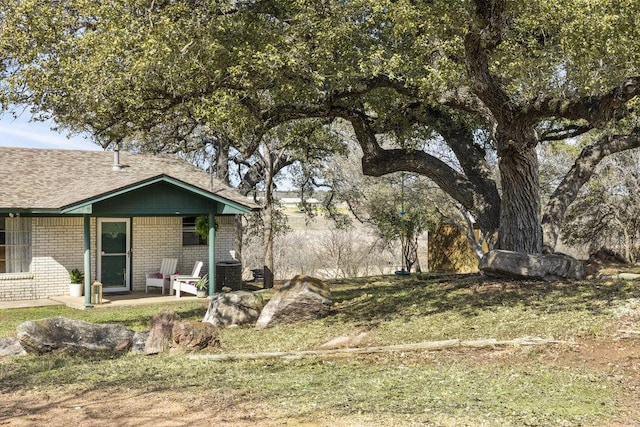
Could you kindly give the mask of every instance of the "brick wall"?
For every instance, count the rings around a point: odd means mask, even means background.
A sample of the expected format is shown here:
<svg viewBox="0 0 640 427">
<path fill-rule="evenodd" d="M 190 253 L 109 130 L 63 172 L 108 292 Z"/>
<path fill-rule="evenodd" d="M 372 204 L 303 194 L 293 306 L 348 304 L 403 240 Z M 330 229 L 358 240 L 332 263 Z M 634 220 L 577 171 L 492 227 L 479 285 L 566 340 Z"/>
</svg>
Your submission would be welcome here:
<svg viewBox="0 0 640 427">
<path fill-rule="evenodd" d="M 215 262 L 233 259 L 230 253 L 235 247 L 235 223 L 233 216 L 223 216 L 215 218 L 219 226 L 215 236 Z M 201 275 L 208 274 L 208 246 L 186 246 L 182 248 L 181 256 L 178 259 L 178 270 L 183 274 L 190 274 L 196 262 L 201 261 L 204 263 L 201 271 Z"/>
<path fill-rule="evenodd" d="M 65 217 L 32 218 L 32 261 L 29 273 L 4 274 L 0 275 L 0 300 L 6 301 L 45 298 L 58 295 L 69 295 L 69 271 L 75 268 L 84 271 L 84 251 L 83 218 Z M 180 217 L 138 217 L 133 219 L 131 228 L 132 248 L 132 259 L 131 274 L 133 290 L 144 290 L 146 273 L 157 270 L 163 258 L 171 257 L 178 259 L 178 270 L 182 273 L 190 273 L 196 261 L 204 261 L 202 274 L 208 273 L 208 250 L 206 246 L 192 246 L 182 247 L 182 221 Z M 232 260 L 229 251 L 233 250 L 235 234 L 233 217 L 217 217 L 219 229 L 216 235 L 215 261 Z M 97 221 L 91 218 L 91 246 L 92 282 L 96 277 L 96 243 Z"/>
<path fill-rule="evenodd" d="M 34 275 L 37 286 L 37 290 L 34 299 L 58 295 L 65 295 L 69 293 L 69 271 L 76 268 L 84 272 L 84 251 L 83 218 L 65 217 L 49 217 L 45 218 L 32 218 L 32 256 L 31 271 Z M 95 247 L 95 219 L 91 218 L 91 232 L 92 247 Z M 93 254 L 92 265 L 95 266 L 95 253 Z M 95 267 L 92 276 L 95 277 Z"/>
<path fill-rule="evenodd" d="M 175 258 L 180 259 L 181 247 L 182 221 L 180 217 L 141 217 L 133 219 L 132 230 L 132 290 L 145 290 L 146 273 L 158 271 L 163 258 Z"/>
<path fill-rule="evenodd" d="M 22 300 L 37 299 L 38 291 L 34 275 L 30 273 L 11 273 L 0 275 L 0 301 L 13 301 Z"/>
</svg>

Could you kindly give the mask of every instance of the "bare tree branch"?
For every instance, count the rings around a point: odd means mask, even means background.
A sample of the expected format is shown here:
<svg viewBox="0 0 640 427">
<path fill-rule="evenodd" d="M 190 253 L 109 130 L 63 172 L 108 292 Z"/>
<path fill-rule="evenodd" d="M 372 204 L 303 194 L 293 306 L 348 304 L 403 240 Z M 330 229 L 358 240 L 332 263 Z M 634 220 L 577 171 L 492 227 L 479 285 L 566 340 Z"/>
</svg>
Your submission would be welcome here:
<svg viewBox="0 0 640 427">
<path fill-rule="evenodd" d="M 627 135 L 609 135 L 605 136 L 595 143 L 583 149 L 573 166 L 553 193 L 546 207 L 542 220 L 542 224 L 546 251 L 553 251 L 557 242 L 561 222 L 568 207 L 576 198 L 580 189 L 591 177 L 596 167 L 606 156 L 630 149 L 640 147 L 640 129 L 636 128 Z"/>
</svg>

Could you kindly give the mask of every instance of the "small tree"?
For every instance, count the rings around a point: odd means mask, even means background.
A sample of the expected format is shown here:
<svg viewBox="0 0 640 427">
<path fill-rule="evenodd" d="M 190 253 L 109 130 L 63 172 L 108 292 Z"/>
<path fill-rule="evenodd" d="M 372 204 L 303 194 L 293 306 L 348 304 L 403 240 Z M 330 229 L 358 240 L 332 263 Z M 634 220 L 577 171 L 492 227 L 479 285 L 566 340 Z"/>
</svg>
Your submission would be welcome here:
<svg viewBox="0 0 640 427">
<path fill-rule="evenodd" d="M 402 269 L 410 272 L 413 267 L 418 261 L 418 238 L 426 230 L 434 231 L 437 223 L 439 222 L 437 214 L 421 193 L 424 187 L 424 183 L 419 177 L 402 173 L 394 176 L 386 182 L 376 186 L 368 192 L 366 206 L 371 222 L 376 225 L 382 238 L 388 242 L 399 240 L 402 250 Z M 417 271 L 420 271 L 420 267 L 417 263 Z"/>
<path fill-rule="evenodd" d="M 636 262 L 638 258 L 638 244 L 640 240 L 640 153 L 632 151 L 608 157 L 601 163 L 592 179 L 583 189 L 581 194 L 568 211 L 562 228 L 566 243 L 588 245 L 591 252 L 604 247 L 620 252 L 628 262 Z"/>
</svg>

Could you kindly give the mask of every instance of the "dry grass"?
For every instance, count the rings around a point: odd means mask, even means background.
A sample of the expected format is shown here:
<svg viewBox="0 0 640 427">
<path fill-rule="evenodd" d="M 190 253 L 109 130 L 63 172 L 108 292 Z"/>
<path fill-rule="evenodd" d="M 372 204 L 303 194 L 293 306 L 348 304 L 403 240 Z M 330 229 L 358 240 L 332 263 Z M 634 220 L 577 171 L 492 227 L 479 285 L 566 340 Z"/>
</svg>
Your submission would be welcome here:
<svg viewBox="0 0 640 427">
<path fill-rule="evenodd" d="M 425 425 L 512 426 L 533 425 L 622 425 L 622 420 L 634 415 L 633 390 L 640 389 L 637 372 L 638 348 L 634 340 L 621 343 L 615 333 L 623 322 L 626 328 L 638 328 L 637 309 L 640 289 L 636 283 L 591 281 L 559 283 L 489 281 L 473 276 L 374 277 L 332 282 L 332 292 L 335 303 L 333 314 L 322 320 L 261 330 L 249 327 L 224 329 L 219 352 L 234 353 L 315 349 L 337 336 L 368 332 L 365 344 L 386 345 L 445 339 L 510 338 L 533 336 L 570 340 L 574 345 L 554 345 L 542 348 L 508 347 L 479 350 L 455 350 L 281 360 L 215 362 L 176 355 L 149 357 L 132 355 L 108 360 L 56 355 L 12 359 L 0 361 L 0 391 L 5 399 L 12 395 L 31 399 L 44 394 L 75 396 L 85 395 L 144 395 L 157 406 L 161 395 L 175 395 L 217 410 L 204 409 L 208 421 L 229 425 L 375 425 L 384 426 Z M 137 308 L 111 313 L 112 319 L 140 327 L 156 311 Z M 198 422 L 197 408 L 182 402 L 165 420 Z M 16 311 L 4 322 L 14 323 L 28 318 L 49 316 L 51 312 Z M 205 313 L 202 307 L 184 305 L 179 308 L 181 317 L 198 319 Z M 110 408 L 127 426 L 126 403 L 118 402 L 122 409 Z M 86 320 L 99 320 L 97 311 L 75 312 Z"/>
</svg>

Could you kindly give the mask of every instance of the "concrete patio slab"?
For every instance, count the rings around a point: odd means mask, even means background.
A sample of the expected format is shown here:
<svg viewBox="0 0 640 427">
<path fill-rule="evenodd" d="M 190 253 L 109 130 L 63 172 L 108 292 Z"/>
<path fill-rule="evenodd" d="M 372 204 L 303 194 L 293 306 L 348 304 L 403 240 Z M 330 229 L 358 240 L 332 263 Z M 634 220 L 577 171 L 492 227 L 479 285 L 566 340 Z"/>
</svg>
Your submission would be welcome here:
<svg viewBox="0 0 640 427">
<path fill-rule="evenodd" d="M 175 296 L 152 294 L 134 292 L 129 294 L 117 295 L 106 295 L 103 297 L 102 304 L 95 304 L 89 308 L 101 309 L 101 308 L 134 306 L 156 304 L 168 304 L 191 301 L 202 301 L 203 305 L 208 304 L 209 298 L 198 298 L 194 296 L 185 296 L 178 298 Z M 0 309 L 23 308 L 62 305 L 72 308 L 79 309 L 85 309 L 85 297 L 73 297 L 66 295 L 64 296 L 55 296 L 48 299 L 0 302 Z"/>
<path fill-rule="evenodd" d="M 10 301 L 6 301 L 0 302 L 0 309 L 26 308 L 35 307 L 53 306 L 58 305 L 63 305 L 62 303 L 49 299 L 38 299 L 36 300 L 30 300 Z"/>
</svg>

